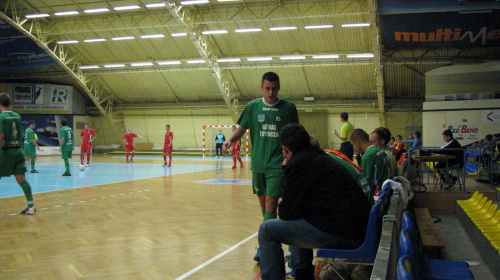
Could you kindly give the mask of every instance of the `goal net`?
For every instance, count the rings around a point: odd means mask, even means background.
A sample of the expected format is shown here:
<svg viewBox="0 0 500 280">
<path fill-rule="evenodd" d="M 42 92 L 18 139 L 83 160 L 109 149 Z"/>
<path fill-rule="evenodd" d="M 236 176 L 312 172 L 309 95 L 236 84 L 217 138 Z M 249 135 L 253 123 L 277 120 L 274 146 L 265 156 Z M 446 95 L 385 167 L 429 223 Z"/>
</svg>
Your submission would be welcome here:
<svg viewBox="0 0 500 280">
<path fill-rule="evenodd" d="M 227 141 L 232 134 L 232 125 L 208 125 L 203 127 L 203 156 L 207 155 L 208 156 L 216 156 L 216 137 L 219 133 L 220 130 L 223 135 Z M 247 148 L 248 138 L 248 130 L 241 139 L 242 143 L 242 150 L 241 154 L 248 154 Z M 227 152 L 226 150 L 222 152 Z"/>
</svg>

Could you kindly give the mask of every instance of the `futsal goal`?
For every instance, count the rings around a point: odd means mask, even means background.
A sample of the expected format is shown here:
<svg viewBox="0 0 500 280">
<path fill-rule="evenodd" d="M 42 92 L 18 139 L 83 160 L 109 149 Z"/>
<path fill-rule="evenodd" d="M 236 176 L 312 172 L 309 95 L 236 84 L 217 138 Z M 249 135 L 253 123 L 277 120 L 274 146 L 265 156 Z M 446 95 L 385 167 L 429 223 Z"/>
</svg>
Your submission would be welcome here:
<svg viewBox="0 0 500 280">
<path fill-rule="evenodd" d="M 207 151 L 209 156 L 216 156 L 216 143 L 215 139 L 220 130 L 225 137 L 227 141 L 232 134 L 232 125 L 203 125 L 203 143 L 202 148 L 203 156 L 207 155 Z M 248 129 L 242 139 L 241 137 L 243 151 L 241 152 L 242 156 L 244 153 L 247 157 L 249 153 L 249 134 Z"/>
</svg>

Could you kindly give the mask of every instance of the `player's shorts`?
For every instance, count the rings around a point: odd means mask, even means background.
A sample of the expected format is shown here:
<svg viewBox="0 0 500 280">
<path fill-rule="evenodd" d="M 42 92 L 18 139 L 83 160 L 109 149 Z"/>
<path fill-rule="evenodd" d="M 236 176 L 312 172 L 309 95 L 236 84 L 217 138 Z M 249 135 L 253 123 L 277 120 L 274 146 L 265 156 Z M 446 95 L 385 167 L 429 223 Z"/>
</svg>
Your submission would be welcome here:
<svg viewBox="0 0 500 280">
<path fill-rule="evenodd" d="M 128 152 L 135 151 L 135 149 L 134 145 L 130 145 L 126 144 L 125 147 L 125 151 Z"/>
<path fill-rule="evenodd" d="M 36 146 L 32 144 L 25 144 L 24 147 L 24 153 L 25 157 L 36 157 Z"/>
<path fill-rule="evenodd" d="M 81 153 L 92 153 L 92 147 L 91 143 L 82 143 L 81 148 Z"/>
<path fill-rule="evenodd" d="M 68 159 L 72 158 L 72 154 L 73 148 L 71 145 L 70 147 L 66 147 L 62 149 L 61 154 L 61 158 L 64 159 Z"/>
<path fill-rule="evenodd" d="M 232 149 L 231 151 L 231 155 L 234 156 L 239 155 L 240 154 L 240 150 Z"/>
<path fill-rule="evenodd" d="M 282 192 L 282 188 L 284 181 L 284 173 L 281 171 L 273 171 L 275 172 L 263 173 L 252 172 L 252 181 L 253 193 L 259 196 L 263 196 L 261 195 L 276 197 L 281 197 Z"/>
<path fill-rule="evenodd" d="M 165 146 L 164 144 L 163 153 L 169 154 L 173 153 L 172 152 L 173 145 L 170 146 L 170 148 L 168 144 L 166 144 Z"/>
<path fill-rule="evenodd" d="M 10 149 L 4 149 L 0 150 L 0 177 L 8 177 L 12 175 L 23 174 L 27 171 L 24 154 L 21 148 L 14 148 Z"/>
</svg>

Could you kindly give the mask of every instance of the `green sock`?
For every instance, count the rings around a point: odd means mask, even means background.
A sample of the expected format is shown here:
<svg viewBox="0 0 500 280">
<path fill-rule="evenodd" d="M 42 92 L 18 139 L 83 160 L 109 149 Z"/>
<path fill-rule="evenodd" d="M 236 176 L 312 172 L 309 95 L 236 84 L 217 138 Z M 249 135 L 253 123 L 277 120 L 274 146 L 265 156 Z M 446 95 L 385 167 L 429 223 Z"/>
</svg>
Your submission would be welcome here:
<svg viewBox="0 0 500 280">
<path fill-rule="evenodd" d="M 68 159 L 64 159 L 65 166 L 66 170 L 66 173 L 70 173 L 69 168 L 69 160 Z"/>
<path fill-rule="evenodd" d="M 264 214 L 264 221 L 271 219 L 275 219 L 277 218 L 277 214 L 276 212 L 268 211 L 266 210 Z"/>
<path fill-rule="evenodd" d="M 31 160 L 31 170 L 35 170 L 35 161 L 33 157 Z"/>
<path fill-rule="evenodd" d="M 21 187 L 25 195 L 26 199 L 28 203 L 28 207 L 33 207 L 34 203 L 33 202 L 32 192 L 30 184 L 26 181 L 23 182 L 18 184 L 21 186 Z"/>
</svg>

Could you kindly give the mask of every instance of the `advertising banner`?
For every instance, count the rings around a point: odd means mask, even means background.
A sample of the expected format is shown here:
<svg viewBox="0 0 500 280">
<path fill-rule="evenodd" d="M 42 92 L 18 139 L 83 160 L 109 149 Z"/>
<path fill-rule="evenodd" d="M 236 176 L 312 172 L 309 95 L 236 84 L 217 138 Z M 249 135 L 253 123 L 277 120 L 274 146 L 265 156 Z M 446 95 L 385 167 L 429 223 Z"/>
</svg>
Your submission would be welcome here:
<svg viewBox="0 0 500 280">
<path fill-rule="evenodd" d="M 478 125 L 474 124 L 455 124 L 451 125 L 445 125 L 446 129 L 450 130 L 453 134 L 454 138 L 458 140 L 465 140 L 468 142 L 472 142 L 477 141 L 480 139 L 479 134 L 479 130 Z"/>
<path fill-rule="evenodd" d="M 28 84 L 18 85 L 13 85 L 13 110 L 22 114 L 28 113 L 49 114 L 66 114 L 70 113 L 70 105 L 72 101 L 73 88 L 72 86 L 52 85 L 32 85 Z"/>
<path fill-rule="evenodd" d="M 500 110 L 483 110 L 482 117 L 482 123 L 486 123 L 493 124 L 493 123 L 498 124 L 500 123 Z"/>
</svg>

